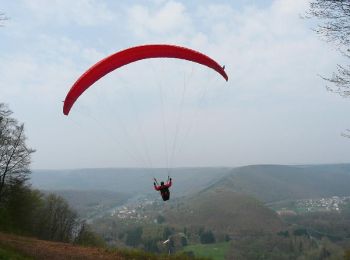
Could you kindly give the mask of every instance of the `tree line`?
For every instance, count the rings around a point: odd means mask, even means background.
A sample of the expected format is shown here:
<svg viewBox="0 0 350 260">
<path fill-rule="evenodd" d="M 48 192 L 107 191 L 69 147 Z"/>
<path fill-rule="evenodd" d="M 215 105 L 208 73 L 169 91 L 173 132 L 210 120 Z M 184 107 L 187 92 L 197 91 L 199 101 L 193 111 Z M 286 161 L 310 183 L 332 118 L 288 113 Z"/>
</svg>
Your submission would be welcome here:
<svg viewBox="0 0 350 260">
<path fill-rule="evenodd" d="M 29 147 L 26 142 L 26 137 L 23 123 L 19 123 L 12 115 L 13 113 L 6 104 L 0 102 L 0 230 L 4 232 L 9 232 L 24 235 L 30 235 L 41 239 L 65 242 L 73 242 L 85 245 L 100 245 L 104 243 L 95 235 L 84 221 L 80 219 L 78 215 L 62 197 L 53 194 L 45 195 L 39 191 L 32 189 L 29 182 L 30 172 L 31 157 L 35 150 Z"/>
</svg>

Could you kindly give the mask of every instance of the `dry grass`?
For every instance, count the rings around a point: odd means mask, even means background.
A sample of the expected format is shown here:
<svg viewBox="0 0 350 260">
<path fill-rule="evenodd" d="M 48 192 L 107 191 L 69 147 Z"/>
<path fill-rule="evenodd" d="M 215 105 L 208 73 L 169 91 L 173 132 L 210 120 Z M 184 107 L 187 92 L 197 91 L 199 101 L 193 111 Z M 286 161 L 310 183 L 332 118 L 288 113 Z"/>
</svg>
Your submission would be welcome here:
<svg viewBox="0 0 350 260">
<path fill-rule="evenodd" d="M 100 248 L 84 247 L 75 246 L 70 244 L 57 242 L 45 241 L 27 237 L 23 237 L 19 236 L 0 233 L 0 247 L 10 248 L 27 256 L 32 257 L 35 259 L 47 259 L 51 260 L 62 259 L 112 259 L 117 260 L 126 259 L 116 252 L 112 252 L 105 249 Z"/>
<path fill-rule="evenodd" d="M 96 259 L 104 259 L 122 260 L 126 259 L 139 260 L 207 260 L 207 258 L 192 258 L 183 254 L 175 255 L 158 255 L 145 252 L 141 250 L 123 249 L 111 249 L 99 248 L 76 246 L 71 244 L 56 242 L 41 240 L 33 238 L 7 234 L 0 232 L 0 249 L 4 247 L 5 251 L 17 254 L 21 254 L 23 258 L 18 255 L 18 258 L 9 258 L 12 259 L 30 259 L 47 260 L 68 259 L 72 260 L 85 259 L 89 260 Z M 0 256 L 0 259 L 5 259 Z"/>
</svg>

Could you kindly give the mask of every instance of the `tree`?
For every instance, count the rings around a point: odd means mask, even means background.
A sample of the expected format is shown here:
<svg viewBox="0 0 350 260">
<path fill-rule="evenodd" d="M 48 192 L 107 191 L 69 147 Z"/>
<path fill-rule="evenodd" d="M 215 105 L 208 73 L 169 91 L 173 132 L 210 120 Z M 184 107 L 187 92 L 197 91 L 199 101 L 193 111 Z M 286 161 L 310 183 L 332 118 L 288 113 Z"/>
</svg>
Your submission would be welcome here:
<svg viewBox="0 0 350 260">
<path fill-rule="evenodd" d="M 202 244 L 206 244 L 215 243 L 215 237 L 213 233 L 211 233 L 213 232 L 209 230 L 207 231 L 202 232 L 200 236 L 200 240 Z"/>
<path fill-rule="evenodd" d="M 127 231 L 127 235 L 126 242 L 125 240 L 126 245 L 134 247 L 138 246 L 141 243 L 142 239 L 143 228 L 140 226 Z"/>
<path fill-rule="evenodd" d="M 19 184 L 11 186 L 9 193 L 10 193 L 9 197 L 6 201 L 6 207 L 11 217 L 11 221 L 14 230 L 20 232 L 28 234 L 32 234 L 36 231 L 35 223 L 38 216 L 37 215 L 38 210 L 41 206 L 42 202 L 42 195 L 39 191 L 30 189 L 31 188 L 21 182 Z"/>
<path fill-rule="evenodd" d="M 38 217 L 39 221 L 37 225 L 37 231 L 39 238 L 56 241 L 69 242 L 73 241 L 74 234 L 79 226 L 77 213 L 70 208 L 68 204 L 63 198 L 53 194 L 51 194 L 46 197 L 44 204 Z"/>
<path fill-rule="evenodd" d="M 24 183 L 19 183 L 16 185 L 11 185 L 7 190 L 7 194 L 6 199 L 1 203 L 0 212 L 0 229 L 4 231 L 13 232 L 23 234 L 34 234 L 37 228 L 35 224 L 36 224 L 38 217 L 37 213 L 42 205 L 42 195 L 39 191 L 30 189 L 30 187 Z"/>
<path fill-rule="evenodd" d="M 158 247 L 158 242 L 160 241 L 156 238 L 146 237 L 148 238 L 143 239 L 143 241 L 144 249 L 149 252 L 157 253 L 161 252 L 160 251 Z"/>
<path fill-rule="evenodd" d="M 315 18 L 321 21 L 315 30 L 325 41 L 334 43 L 340 51 L 346 58 L 350 58 L 350 50 L 349 46 L 350 42 L 350 1 L 346 0 L 311 0 L 309 8 L 306 18 Z M 330 78 L 322 77 L 336 87 L 326 87 L 331 91 L 339 94 L 342 96 L 346 97 L 350 96 L 350 65 L 343 66 L 338 64 L 337 69 Z"/>
<path fill-rule="evenodd" d="M 188 242 L 186 237 L 185 236 L 181 236 L 181 245 L 184 247 L 188 245 Z"/>
<path fill-rule="evenodd" d="M 30 173 L 29 166 L 31 162 L 31 154 L 36 151 L 27 146 L 26 141 L 26 137 L 24 133 L 24 124 L 19 124 L 15 118 L 11 118 L 12 112 L 4 103 L 0 103 L 0 204 L 6 194 L 6 188 L 19 183 L 24 183 L 28 178 Z"/>
<path fill-rule="evenodd" d="M 165 240 L 169 238 L 169 237 L 175 233 L 175 232 L 174 228 L 173 228 L 166 226 L 163 231 L 163 239 L 165 239 Z"/>
<path fill-rule="evenodd" d="M 103 240 L 103 239 L 93 232 L 88 224 L 84 221 L 83 221 L 80 226 L 80 229 L 76 238 L 75 239 L 74 243 L 84 246 L 90 246 L 103 247 L 105 244 Z"/>
</svg>

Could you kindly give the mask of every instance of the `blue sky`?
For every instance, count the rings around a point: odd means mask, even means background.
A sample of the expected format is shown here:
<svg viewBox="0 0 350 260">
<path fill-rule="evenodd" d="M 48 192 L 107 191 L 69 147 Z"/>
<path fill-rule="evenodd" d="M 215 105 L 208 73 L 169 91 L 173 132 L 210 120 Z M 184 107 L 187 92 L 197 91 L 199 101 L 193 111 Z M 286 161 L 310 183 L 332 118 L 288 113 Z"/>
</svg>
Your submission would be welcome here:
<svg viewBox="0 0 350 260">
<path fill-rule="evenodd" d="M 330 75 L 342 58 L 333 46 L 320 40 L 311 29 L 312 21 L 300 19 L 307 7 L 307 2 L 303 0 L 249 1 L 199 1 L 167 1 L 163 0 L 135 1 L 101 1 L 85 0 L 69 1 L 20 0 L 3 2 L 0 8 L 9 18 L 0 29 L 0 101 L 8 104 L 18 119 L 25 124 L 28 141 L 37 151 L 33 157 L 33 168 L 72 168 L 137 166 L 141 167 L 230 166 L 265 163 L 292 164 L 349 162 L 350 140 L 340 136 L 350 125 L 346 112 L 350 106 L 350 101 L 325 91 L 325 83 L 318 75 Z M 153 60 L 132 64 L 108 75 L 81 96 L 68 118 L 62 114 L 62 102 L 73 83 L 85 70 L 104 57 L 125 48 L 147 43 L 165 43 L 181 45 L 203 52 L 226 66 L 229 77 L 228 83 L 206 68 L 186 62 L 171 60 Z"/>
</svg>

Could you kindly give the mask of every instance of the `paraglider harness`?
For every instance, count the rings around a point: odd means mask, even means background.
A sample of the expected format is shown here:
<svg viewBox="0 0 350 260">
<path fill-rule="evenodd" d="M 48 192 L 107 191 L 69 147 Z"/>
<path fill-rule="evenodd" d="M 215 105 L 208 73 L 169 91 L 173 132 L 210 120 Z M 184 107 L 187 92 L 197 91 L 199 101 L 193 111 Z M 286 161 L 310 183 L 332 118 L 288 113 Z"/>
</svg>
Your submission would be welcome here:
<svg viewBox="0 0 350 260">
<path fill-rule="evenodd" d="M 168 175 L 168 179 L 166 184 L 160 185 L 159 184 L 155 177 L 154 180 L 154 186 L 156 190 L 160 191 L 163 201 L 165 201 L 169 200 L 170 196 L 170 193 L 169 188 L 171 185 L 172 180 Z"/>
</svg>

